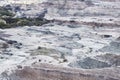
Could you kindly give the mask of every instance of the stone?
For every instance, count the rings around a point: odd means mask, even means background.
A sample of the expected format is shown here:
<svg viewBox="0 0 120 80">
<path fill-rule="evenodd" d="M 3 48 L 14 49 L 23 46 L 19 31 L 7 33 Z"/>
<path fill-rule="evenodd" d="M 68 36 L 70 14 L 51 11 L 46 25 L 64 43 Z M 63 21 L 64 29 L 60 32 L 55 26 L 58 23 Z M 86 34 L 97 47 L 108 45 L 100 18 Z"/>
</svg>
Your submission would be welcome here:
<svg viewBox="0 0 120 80">
<path fill-rule="evenodd" d="M 93 59 L 89 57 L 86 58 L 82 60 L 77 61 L 73 63 L 70 63 L 69 66 L 74 67 L 86 69 L 90 69 L 101 68 L 110 67 L 111 65 L 109 63 L 100 61 L 95 59 Z"/>
<path fill-rule="evenodd" d="M 105 52 L 116 53 L 120 53 L 120 42 L 118 41 L 113 41 L 107 46 L 106 46 L 99 50 L 100 51 Z"/>
</svg>

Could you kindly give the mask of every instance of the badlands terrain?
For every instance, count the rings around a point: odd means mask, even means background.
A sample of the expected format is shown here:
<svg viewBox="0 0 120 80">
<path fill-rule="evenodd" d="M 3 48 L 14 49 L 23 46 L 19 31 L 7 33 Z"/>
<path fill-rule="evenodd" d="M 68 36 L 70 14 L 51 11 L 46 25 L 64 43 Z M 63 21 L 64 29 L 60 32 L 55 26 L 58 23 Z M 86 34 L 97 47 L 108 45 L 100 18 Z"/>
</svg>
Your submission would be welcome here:
<svg viewBox="0 0 120 80">
<path fill-rule="evenodd" d="M 23 0 L 25 1 L 20 0 L 16 1 L 17 0 L 0 0 L 0 6 L 5 8 L 9 11 L 13 13 L 12 18 L 5 17 L 0 15 L 0 23 L 4 23 L 6 25 L 0 25 L 0 80 L 120 80 L 120 22 L 120 0 L 37 0 Z M 15 24 L 9 23 L 6 19 L 17 20 L 19 21 Z M 23 20 L 28 21 L 32 21 L 21 25 L 19 20 Z M 25 25 L 29 23 L 32 24 Z"/>
</svg>

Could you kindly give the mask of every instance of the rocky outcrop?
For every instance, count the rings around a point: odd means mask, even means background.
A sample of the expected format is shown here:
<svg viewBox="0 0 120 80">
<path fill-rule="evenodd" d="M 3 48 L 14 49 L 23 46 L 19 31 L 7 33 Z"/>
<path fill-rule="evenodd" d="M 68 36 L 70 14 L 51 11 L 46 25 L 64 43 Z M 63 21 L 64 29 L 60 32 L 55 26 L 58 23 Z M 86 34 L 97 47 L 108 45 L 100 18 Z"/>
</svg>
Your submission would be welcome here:
<svg viewBox="0 0 120 80">
<path fill-rule="evenodd" d="M 1 54 L 2 58 L 1 61 L 0 73 L 3 73 L 0 75 L 0 79 L 5 80 L 120 80 L 120 55 L 119 57 L 120 49 L 120 28 L 119 30 L 120 24 L 120 5 L 119 7 L 120 1 L 118 0 L 47 0 L 47 2 L 30 4 L 19 4 L 7 5 L 6 8 L 13 10 L 16 14 L 15 18 L 19 18 L 24 17 L 30 19 L 29 23 L 35 22 L 39 25 L 35 26 L 29 27 L 30 25 L 23 27 L 14 28 L 6 29 L 5 30 L 1 29 L 4 33 L 13 35 L 5 38 L 5 35 L 1 32 L 0 36 L 0 40 L 4 41 L 6 44 L 0 44 L 0 48 L 4 50 L 7 55 Z M 44 24 L 45 21 L 45 24 L 41 26 L 41 17 Z M 8 56 L 8 51 L 10 50 L 12 54 Z M 40 21 L 39 23 L 38 19 L 34 17 L 40 17 Z M 2 61 L 5 55 L 7 58 Z M 80 69 L 74 69 L 78 67 Z M 69 69 L 68 67 L 73 67 Z M 66 68 L 63 68 L 64 65 Z M 10 74 L 8 70 L 11 72 Z"/>
<path fill-rule="evenodd" d="M 98 60 L 101 60 L 108 63 L 112 66 L 120 66 L 120 55 L 114 54 L 103 54 L 105 55 L 100 55 L 96 56 L 97 61 Z"/>
<path fill-rule="evenodd" d="M 22 47 L 22 43 L 18 43 L 17 41 L 5 39 L 1 37 L 0 36 L 0 40 L 4 41 L 5 42 L 7 43 L 5 44 L 9 44 L 14 46 L 15 48 L 20 49 Z"/>
<path fill-rule="evenodd" d="M 68 68 L 64 68 L 56 66 L 45 64 L 36 64 L 32 67 L 24 67 L 22 70 L 20 67 L 20 69 L 13 72 L 12 74 L 8 75 L 4 72 L 3 74 L 2 72 L 2 76 L 5 78 L 3 79 L 12 80 L 120 80 L 120 68 L 103 69 L 89 70 L 81 70 Z"/>
<path fill-rule="evenodd" d="M 111 65 L 109 63 L 100 61 L 96 59 L 93 59 L 89 57 L 86 58 L 82 60 L 77 61 L 73 63 L 69 64 L 69 66 L 74 67 L 86 69 L 91 69 L 100 68 L 111 67 Z"/>
<path fill-rule="evenodd" d="M 119 27 L 120 26 L 119 21 L 119 9 L 120 9 L 119 5 L 120 1 L 119 0 L 96 0 L 98 1 L 90 0 L 74 0 L 76 1 L 70 0 L 54 0 L 50 1 L 47 1 L 49 2 L 43 4 L 48 5 L 51 7 L 47 7 L 48 12 L 45 17 L 48 19 L 52 19 L 66 22 L 70 20 L 72 20 L 76 22 L 81 24 L 88 25 L 96 27 L 102 27 L 107 26 L 112 27 L 110 26 L 114 27 L 112 26 L 116 27 L 115 26 Z M 108 3 L 106 5 L 104 2 L 105 1 Z M 116 3 L 116 5 L 113 4 Z M 59 18 L 60 17 L 62 18 Z"/>
<path fill-rule="evenodd" d="M 106 46 L 101 49 L 100 50 L 100 51 L 105 52 L 116 53 L 120 53 L 120 42 L 118 41 L 114 41 L 112 42 L 107 46 Z"/>
</svg>

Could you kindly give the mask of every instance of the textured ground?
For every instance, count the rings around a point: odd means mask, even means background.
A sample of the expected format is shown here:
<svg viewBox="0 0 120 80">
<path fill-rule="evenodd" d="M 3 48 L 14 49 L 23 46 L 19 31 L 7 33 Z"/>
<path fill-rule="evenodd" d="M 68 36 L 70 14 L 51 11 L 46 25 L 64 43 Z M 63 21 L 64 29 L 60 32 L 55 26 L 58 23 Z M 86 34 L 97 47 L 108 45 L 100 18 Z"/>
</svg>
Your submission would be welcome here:
<svg viewBox="0 0 120 80">
<path fill-rule="evenodd" d="M 35 67 L 23 67 L 25 68 L 21 70 L 19 66 L 19 70 L 17 70 L 10 75 L 8 75 L 4 72 L 3 74 L 2 72 L 3 79 L 12 80 L 119 80 L 120 78 L 120 68 L 103 69 L 85 70 L 74 69 L 68 68 L 62 68 L 58 66 L 56 66 L 45 64 L 38 64 L 40 63 L 32 65 Z"/>
<path fill-rule="evenodd" d="M 85 0 L 86 1 L 80 0 L 50 0 L 44 3 L 25 5 L 16 4 L 22 9 L 16 12 L 16 17 L 23 17 L 23 13 L 27 17 L 35 17 L 45 12 L 45 18 L 53 21 L 51 23 L 40 26 L 29 26 L 21 27 L 6 29 L 0 29 L 0 66 L 1 80 L 7 80 L 5 79 L 12 80 L 26 80 L 120 80 L 120 68 L 119 70 L 120 62 L 120 5 L 120 0 L 96 0 L 98 1 L 92 0 L 93 1 Z M 14 42 L 12 44 L 8 43 L 9 40 L 12 40 Z M 17 5 L 12 5 L 13 9 Z M 53 67 L 58 66 L 60 67 Z M 43 75 L 48 75 L 46 76 Z"/>
</svg>

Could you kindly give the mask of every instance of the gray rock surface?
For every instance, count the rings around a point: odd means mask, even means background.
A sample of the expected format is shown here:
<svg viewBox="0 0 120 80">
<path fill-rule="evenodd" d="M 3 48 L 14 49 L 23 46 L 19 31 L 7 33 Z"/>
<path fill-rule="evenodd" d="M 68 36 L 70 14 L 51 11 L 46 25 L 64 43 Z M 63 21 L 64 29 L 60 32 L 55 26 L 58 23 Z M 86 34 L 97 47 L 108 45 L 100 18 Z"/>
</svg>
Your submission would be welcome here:
<svg viewBox="0 0 120 80">
<path fill-rule="evenodd" d="M 24 17 L 28 18 L 39 17 L 43 17 L 46 19 L 51 20 L 51 22 L 47 24 L 40 26 L 28 26 L 6 29 L 0 29 L 0 67 L 0 80 L 120 80 L 120 37 L 120 0 L 46 0 L 41 3 L 35 1 L 30 4 L 16 3 L 20 1 L 19 0 L 15 3 L 6 6 L 6 2 L 4 6 L 8 7 L 17 14 L 14 16 L 19 18 Z M 1 5 L 4 3 L 0 3 Z"/>
<path fill-rule="evenodd" d="M 23 69 L 14 71 L 11 75 L 6 75 L 8 74 L 4 73 L 1 75 L 4 76 L 5 79 L 10 80 L 57 80 L 55 79 L 60 80 L 119 80 L 120 78 L 120 74 L 119 76 L 120 70 L 119 68 L 106 69 L 86 70 L 73 69 L 69 68 L 62 68 L 58 66 L 56 66 L 45 64 L 40 64 L 38 65 L 33 65 L 35 66 L 31 68 L 29 67 L 24 67 Z"/>
</svg>

